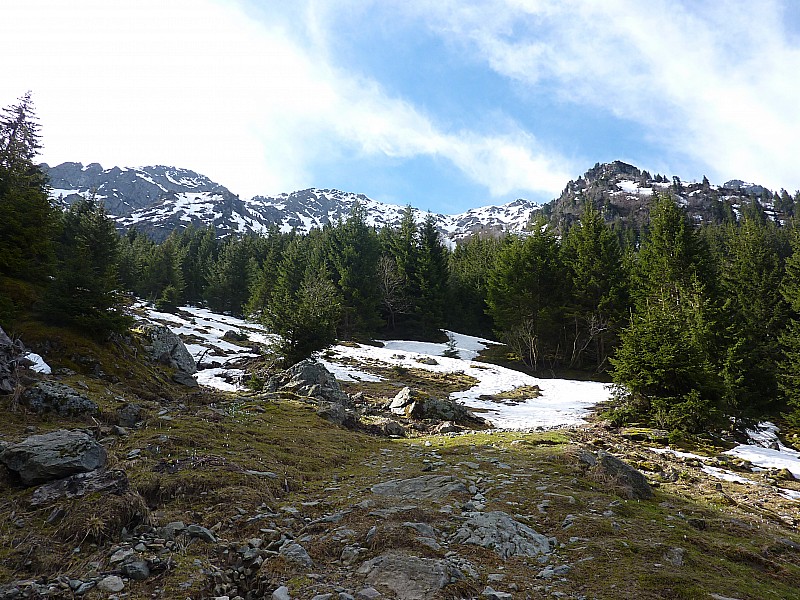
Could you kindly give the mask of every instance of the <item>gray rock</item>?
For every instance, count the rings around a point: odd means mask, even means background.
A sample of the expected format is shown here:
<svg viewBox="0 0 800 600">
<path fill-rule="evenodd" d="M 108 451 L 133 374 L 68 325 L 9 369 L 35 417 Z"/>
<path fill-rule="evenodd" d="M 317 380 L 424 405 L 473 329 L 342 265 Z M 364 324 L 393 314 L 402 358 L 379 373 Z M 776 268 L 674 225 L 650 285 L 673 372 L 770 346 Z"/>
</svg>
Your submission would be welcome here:
<svg viewBox="0 0 800 600">
<path fill-rule="evenodd" d="M 106 451 L 97 441 L 82 431 L 58 430 L 44 434 L 31 436 L 20 443 L 7 447 L 0 455 L 0 459 L 10 470 L 18 473 L 24 484 L 35 485 L 67 477 L 76 473 L 85 473 L 103 466 L 106 460 Z"/>
<path fill-rule="evenodd" d="M 684 562 L 685 550 L 679 547 L 669 548 L 665 554 L 663 560 L 671 565 L 675 567 L 679 567 L 683 566 Z"/>
<path fill-rule="evenodd" d="M 121 568 L 122 573 L 127 577 L 133 580 L 140 581 L 147 579 L 150 575 L 150 571 L 148 563 L 144 560 L 138 560 L 126 563 Z"/>
<path fill-rule="evenodd" d="M 380 495 L 419 499 L 440 499 L 455 493 L 469 493 L 464 483 L 452 476 L 432 475 L 425 475 L 409 479 L 401 480 L 393 480 L 375 485 L 370 489 L 374 493 Z"/>
<path fill-rule="evenodd" d="M 204 541 L 211 543 L 216 543 L 217 540 L 214 534 L 208 529 L 202 526 L 195 524 L 190 525 L 186 528 L 186 532 L 190 538 L 198 538 Z"/>
<path fill-rule="evenodd" d="M 318 401 L 323 401 L 341 405 L 346 408 L 351 408 L 351 399 L 340 387 L 333 374 L 328 371 L 322 363 L 312 359 L 307 359 L 298 363 L 281 373 L 269 379 L 265 387 L 265 391 L 272 392 L 284 391 L 312 398 Z"/>
<path fill-rule="evenodd" d="M 2 328 L 0 328 L 0 394 L 7 394 L 11 393 L 15 390 L 17 382 L 15 374 L 17 368 L 20 360 L 26 352 L 21 340 L 12 341 Z"/>
<path fill-rule="evenodd" d="M 111 470 L 107 471 L 99 469 L 85 473 L 80 473 L 49 483 L 42 485 L 35 490 L 31 498 L 31 505 L 35 508 L 62 498 L 72 499 L 96 492 L 122 494 L 130 487 L 126 473 L 121 470 Z"/>
<path fill-rule="evenodd" d="M 114 593 L 122 591 L 124 588 L 124 583 L 121 577 L 114 575 L 109 575 L 100 580 L 97 584 L 97 588 L 103 592 Z"/>
<path fill-rule="evenodd" d="M 488 586 L 483 591 L 482 595 L 490 600 L 510 600 L 513 598 L 512 594 L 505 592 L 495 590 Z"/>
<path fill-rule="evenodd" d="M 448 399 L 437 399 L 405 386 L 389 403 L 389 410 L 394 414 L 416 419 L 425 420 L 448 421 L 458 423 L 467 423 L 474 424 L 483 423 L 483 419 L 477 417 L 462 405 Z"/>
<path fill-rule="evenodd" d="M 170 541 L 174 541 L 177 535 L 183 533 L 186 529 L 186 525 L 181 521 L 175 521 L 169 523 L 163 527 L 158 530 L 158 535 L 163 538 Z"/>
<path fill-rule="evenodd" d="M 330 600 L 335 596 L 331 593 L 327 593 L 325 594 L 319 594 L 312 597 L 311 600 Z"/>
<path fill-rule="evenodd" d="M 503 559 L 515 556 L 527 556 L 532 557 L 542 554 L 548 554 L 551 550 L 549 539 L 526 525 L 515 520 L 509 515 L 501 511 L 477 512 L 468 513 L 465 521 L 451 538 L 455 543 L 476 545 L 494 550 Z"/>
<path fill-rule="evenodd" d="M 271 600 L 291 600 L 291 596 L 290 596 L 288 587 L 284 586 L 281 586 L 274 590 L 271 596 Z"/>
<path fill-rule="evenodd" d="M 182 384 L 194 387 L 197 383 L 193 376 L 197 371 L 196 363 L 180 338 L 166 326 L 153 323 L 145 322 L 138 325 L 145 338 L 144 348 L 151 360 L 172 368 L 176 370 L 174 377 L 175 381 Z"/>
<path fill-rule="evenodd" d="M 405 429 L 400 423 L 390 420 L 384 423 L 383 423 L 381 427 L 384 434 L 388 436 L 392 436 L 405 437 L 406 433 Z"/>
<path fill-rule="evenodd" d="M 134 427 L 144 420 L 144 412 L 141 406 L 134 403 L 130 403 L 117 410 L 117 417 L 119 425 L 123 427 L 130 428 Z"/>
<path fill-rule="evenodd" d="M 382 595 L 379 591 L 372 587 L 367 587 L 355 593 L 355 600 L 375 600 L 378 598 L 382 597 Z"/>
<path fill-rule="evenodd" d="M 31 409 L 40 414 L 47 412 L 54 412 L 63 416 L 74 416 L 95 415 L 99 414 L 99 408 L 97 404 L 71 387 L 62 383 L 42 381 L 35 384 L 23 392 L 20 400 Z"/>
<path fill-rule="evenodd" d="M 463 579 L 463 574 L 448 561 L 444 560 L 422 558 L 391 553 L 387 553 L 362 564 L 356 572 L 365 576 L 365 582 L 371 586 L 383 586 L 390 589 L 395 593 L 398 600 L 428 600 L 432 598 L 442 589 L 451 583 Z"/>
<path fill-rule="evenodd" d="M 353 412 L 345 408 L 344 405 L 334 402 L 320 401 L 316 412 L 318 416 L 335 424 L 343 427 L 352 428 L 356 426 L 357 420 Z"/>
<path fill-rule="evenodd" d="M 280 549 L 279 554 L 284 557 L 288 561 L 306 568 L 312 568 L 314 563 L 308 553 L 303 546 L 295 542 L 290 542 L 284 544 Z"/>
<path fill-rule="evenodd" d="M 650 499 L 655 495 L 645 476 L 640 472 L 621 460 L 606 452 L 600 451 L 597 456 L 596 463 L 593 468 L 622 490 L 624 495 L 631 499 Z M 582 454 L 581 460 L 588 462 Z"/>
</svg>

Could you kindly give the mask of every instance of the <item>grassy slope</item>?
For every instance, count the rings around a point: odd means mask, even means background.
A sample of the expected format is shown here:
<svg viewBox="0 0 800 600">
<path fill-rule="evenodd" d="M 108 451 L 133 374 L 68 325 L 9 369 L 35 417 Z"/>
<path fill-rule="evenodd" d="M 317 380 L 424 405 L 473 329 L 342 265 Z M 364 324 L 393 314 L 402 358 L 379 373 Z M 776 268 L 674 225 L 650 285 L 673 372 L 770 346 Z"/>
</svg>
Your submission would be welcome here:
<svg viewBox="0 0 800 600">
<path fill-rule="evenodd" d="M 797 502 L 774 507 L 732 500 L 735 485 L 703 479 L 691 465 L 662 458 L 649 460 L 650 477 L 662 481 L 654 501 L 628 501 L 616 495 L 610 482 L 598 481 L 578 465 L 578 447 L 611 447 L 641 466 L 649 466 L 640 445 L 621 442 L 601 429 L 532 434 L 479 432 L 473 434 L 399 440 L 373 437 L 340 429 L 318 418 L 308 406 L 294 398 L 271 399 L 185 390 L 170 384 L 167 375 L 134 359 L 133 345 L 91 343 L 70 332 L 26 322 L 16 330 L 31 347 L 48 340 L 54 364 L 78 371 L 64 382 L 88 387 L 87 393 L 102 407 L 98 422 L 66 420 L 11 411 L 8 399 L 0 401 L 0 439 L 16 442 L 32 432 L 64 427 L 95 427 L 109 450 L 111 465 L 127 471 L 133 492 L 122 497 L 99 495 L 33 510 L 28 503 L 31 493 L 7 477 L 0 487 L 0 581 L 66 574 L 75 577 L 108 569 L 108 553 L 123 528 L 144 519 L 160 526 L 174 520 L 214 527 L 220 539 L 240 543 L 259 534 L 260 522 L 247 523 L 247 516 L 290 505 L 307 521 L 340 509 L 353 509 L 337 527 L 349 526 L 360 540 L 372 525 L 379 533 L 359 562 L 391 548 L 433 558 L 453 549 L 479 567 L 480 579 L 445 591 L 480 594 L 490 573 L 506 574 L 496 589 L 508 589 L 511 584 L 534 595 L 561 591 L 570 597 L 625 598 L 706 598 L 711 592 L 740 599 L 800 598 L 800 553 L 785 541 L 800 543 L 800 536 L 779 514 L 797 511 Z M 429 522 L 445 534 L 454 531 L 458 520 L 440 511 L 441 505 L 417 502 L 413 511 L 381 519 L 354 505 L 368 497 L 375 507 L 390 506 L 367 491 L 377 481 L 428 473 L 451 474 L 475 483 L 487 498 L 486 510 L 504 510 L 543 533 L 557 538 L 560 546 L 549 565 L 571 564 L 569 574 L 549 580 L 534 579 L 541 566 L 535 559 L 502 559 L 482 548 L 451 545 L 438 551 L 420 545 L 401 525 L 408 520 Z M 168 570 L 145 581 L 129 584 L 130 598 L 202 596 L 211 589 L 211 580 L 202 570 L 220 561 L 208 544 L 189 543 L 169 552 Z M 334 525 L 316 525 L 302 532 L 314 538 L 307 546 L 316 563 L 317 579 L 272 559 L 263 564 L 262 577 L 268 585 L 288 584 L 298 598 L 351 583 L 337 560 L 342 547 L 329 534 Z M 145 426 L 121 437 L 109 433 L 115 409 L 133 400 L 145 407 Z M 671 548 L 684 549 L 682 567 L 665 560 Z M 57 507 L 65 514 L 48 525 L 47 521 Z M 659 477 L 670 468 L 679 472 L 676 478 Z M 435 378 L 430 391 L 440 390 L 445 383 Z M 414 373 L 416 383 L 424 387 L 424 376 Z M 452 498 L 453 507 L 469 498 Z M 562 527 L 569 514 L 574 525 Z M 248 470 L 277 475 L 247 474 Z M 90 376 L 99 369 L 105 377 Z"/>
</svg>

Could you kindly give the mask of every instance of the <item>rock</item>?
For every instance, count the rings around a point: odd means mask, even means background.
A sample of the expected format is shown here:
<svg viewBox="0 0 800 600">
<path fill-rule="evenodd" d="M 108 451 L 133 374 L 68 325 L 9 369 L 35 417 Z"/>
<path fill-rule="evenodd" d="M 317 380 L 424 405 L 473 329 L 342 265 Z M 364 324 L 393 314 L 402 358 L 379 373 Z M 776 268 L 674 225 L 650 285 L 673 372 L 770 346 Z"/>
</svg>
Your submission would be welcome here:
<svg viewBox="0 0 800 600">
<path fill-rule="evenodd" d="M 12 341 L 2 328 L 0 328 L 0 394 L 7 394 L 11 393 L 15 390 L 17 383 L 17 379 L 15 373 L 20 360 L 26 352 L 25 348 L 20 340 Z"/>
<path fill-rule="evenodd" d="M 683 566 L 685 551 L 683 548 L 677 547 L 668 549 L 664 556 L 663 560 L 673 566 L 678 567 Z"/>
<path fill-rule="evenodd" d="M 222 339 L 229 342 L 243 342 L 249 339 L 247 334 L 242 332 L 238 332 L 234 330 L 228 330 L 223 335 Z"/>
<path fill-rule="evenodd" d="M 100 580 L 97 584 L 97 588 L 103 592 L 114 593 L 122 591 L 124 588 L 124 583 L 121 577 L 114 575 L 109 575 Z"/>
<path fill-rule="evenodd" d="M 190 538 L 198 538 L 204 541 L 211 543 L 216 543 L 217 540 L 215 535 L 208 529 L 202 526 L 195 524 L 190 525 L 186 528 L 186 532 Z"/>
<path fill-rule="evenodd" d="M 176 382 L 193 387 L 198 385 L 193 375 L 197 372 L 196 363 L 180 338 L 166 326 L 153 323 L 145 322 L 139 324 L 139 329 L 146 339 L 144 348 L 151 360 L 170 367 L 176 370 L 173 378 Z"/>
<path fill-rule="evenodd" d="M 392 553 L 387 553 L 362 564 L 356 573 L 366 575 L 365 582 L 371 586 L 383 586 L 391 589 L 399 600 L 427 600 L 432 598 L 442 589 L 451 583 L 458 581 L 464 578 L 463 574 L 448 561 L 444 560 L 420 558 Z"/>
<path fill-rule="evenodd" d="M 421 392 L 405 387 L 393 398 L 389 405 L 389 409 L 392 413 L 410 418 L 425 420 L 447 421 L 459 423 L 483 423 L 483 420 L 471 413 L 467 408 L 449 399 L 445 400 L 433 398 Z"/>
<path fill-rule="evenodd" d="M 137 560 L 126 563 L 122 566 L 121 570 L 124 575 L 130 579 L 138 581 L 142 581 L 150 577 L 150 573 L 149 564 L 143 560 Z"/>
<path fill-rule="evenodd" d="M 41 381 L 24 391 L 21 396 L 21 401 L 30 408 L 40 414 L 47 412 L 54 412 L 63 416 L 76 416 L 95 415 L 99 414 L 98 405 L 71 387 L 61 383 Z"/>
<path fill-rule="evenodd" d="M 370 490 L 374 493 L 380 495 L 419 499 L 440 499 L 455 493 L 469 493 L 464 483 L 452 476 L 432 475 L 424 475 L 415 478 L 400 480 L 393 480 L 374 485 Z"/>
<path fill-rule="evenodd" d="M 163 538 L 170 541 L 174 541 L 176 538 L 176 536 L 182 533 L 186 530 L 186 525 L 181 521 L 175 521 L 169 523 L 163 527 L 158 530 L 158 535 Z"/>
<path fill-rule="evenodd" d="M 117 410 L 117 419 L 120 426 L 128 428 L 132 428 L 135 427 L 144 420 L 144 411 L 140 405 L 134 403 L 130 403 Z"/>
<path fill-rule="evenodd" d="M 334 597 L 332 593 L 328 593 L 326 594 L 319 594 L 312 597 L 311 600 L 330 600 Z"/>
<path fill-rule="evenodd" d="M 282 391 L 291 393 L 341 405 L 346 408 L 352 407 L 350 397 L 342 391 L 333 374 L 328 371 L 322 363 L 312 359 L 305 359 L 279 374 L 270 378 L 265 386 L 265 391 L 274 392 Z"/>
<path fill-rule="evenodd" d="M 127 548 L 122 548 L 113 553 L 109 560 L 111 564 L 119 563 L 127 561 L 135 556 L 135 550 Z"/>
<path fill-rule="evenodd" d="M 455 433 L 461 432 L 465 429 L 451 421 L 444 421 L 433 428 L 432 433 L 438 434 Z"/>
<path fill-rule="evenodd" d="M 94 438 L 81 431 L 58 430 L 44 434 L 31 436 L 20 443 L 7 447 L 0 455 L 0 459 L 10 470 L 18 473 L 24 484 L 29 486 L 64 478 L 77 473 L 85 473 L 103 466 L 106 460 L 106 451 Z"/>
<path fill-rule="evenodd" d="M 614 485 L 620 487 L 629 499 L 651 499 L 654 495 L 652 489 L 644 475 L 640 472 L 621 460 L 606 452 L 600 451 L 597 456 L 596 463 L 594 467 L 595 471 L 612 481 Z"/>
<path fill-rule="evenodd" d="M 490 600 L 510 600 L 513 598 L 512 594 L 505 592 L 497 591 L 492 588 L 488 586 L 483 591 L 482 595 Z"/>
<path fill-rule="evenodd" d="M 291 600 L 291 596 L 290 596 L 288 587 L 284 586 L 281 586 L 274 590 L 271 596 L 271 600 Z"/>
<path fill-rule="evenodd" d="M 280 549 L 279 554 L 288 561 L 296 564 L 305 568 L 309 568 L 313 567 L 313 562 L 307 551 L 299 544 L 295 542 L 290 542 L 284 544 Z"/>
<path fill-rule="evenodd" d="M 31 499 L 31 506 L 36 507 L 64 498 L 70 499 L 84 496 L 91 493 L 101 492 L 106 493 L 121 494 L 130 488 L 126 473 L 121 470 L 95 470 L 87 473 L 79 473 L 60 480 L 42 485 L 35 490 Z"/>
<path fill-rule="evenodd" d="M 456 543 L 476 545 L 494 550 L 500 557 L 505 559 L 514 556 L 527 556 L 532 557 L 542 554 L 548 554 L 551 550 L 549 539 L 526 525 L 515 520 L 509 514 L 500 511 L 466 513 L 467 519 L 455 533 L 450 540 Z"/>
<path fill-rule="evenodd" d="M 357 423 L 356 417 L 352 411 L 347 409 L 341 404 L 333 402 L 321 401 L 319 404 L 316 412 L 319 417 L 329 421 L 337 425 L 348 428 L 354 428 Z"/>
<path fill-rule="evenodd" d="M 379 591 L 372 587 L 367 587 L 355 593 L 355 600 L 375 600 L 378 598 L 382 597 L 382 595 Z"/>
<path fill-rule="evenodd" d="M 393 420 L 389 420 L 382 424 L 381 429 L 385 435 L 390 436 L 405 437 L 406 433 L 405 428 L 401 424 Z"/>
<path fill-rule="evenodd" d="M 426 365 L 430 366 L 434 366 L 439 364 L 439 363 L 435 358 L 427 356 L 421 356 L 423 357 L 416 358 L 416 362 Z"/>
</svg>

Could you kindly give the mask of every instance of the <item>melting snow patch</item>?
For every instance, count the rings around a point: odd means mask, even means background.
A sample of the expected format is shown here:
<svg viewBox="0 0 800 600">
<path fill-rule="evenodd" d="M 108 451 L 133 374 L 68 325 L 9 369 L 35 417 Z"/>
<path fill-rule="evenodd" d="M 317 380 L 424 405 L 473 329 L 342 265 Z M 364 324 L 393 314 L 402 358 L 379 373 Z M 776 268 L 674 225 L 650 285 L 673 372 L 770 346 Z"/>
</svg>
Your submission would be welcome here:
<svg viewBox="0 0 800 600">
<path fill-rule="evenodd" d="M 800 452 L 784 445 L 780 441 L 777 434 L 778 430 L 777 426 L 769 422 L 765 422 L 758 425 L 756 430 L 748 430 L 748 435 L 753 443 L 738 446 L 724 453 L 749 461 L 755 466 L 764 468 L 787 469 L 796 477 L 800 479 Z M 778 446 L 776 448 L 767 446 Z"/>
<path fill-rule="evenodd" d="M 33 371 L 44 374 L 51 374 L 51 368 L 44 360 L 39 354 L 33 353 L 32 352 L 25 355 L 24 359 L 25 358 L 35 363 L 30 367 Z"/>
</svg>

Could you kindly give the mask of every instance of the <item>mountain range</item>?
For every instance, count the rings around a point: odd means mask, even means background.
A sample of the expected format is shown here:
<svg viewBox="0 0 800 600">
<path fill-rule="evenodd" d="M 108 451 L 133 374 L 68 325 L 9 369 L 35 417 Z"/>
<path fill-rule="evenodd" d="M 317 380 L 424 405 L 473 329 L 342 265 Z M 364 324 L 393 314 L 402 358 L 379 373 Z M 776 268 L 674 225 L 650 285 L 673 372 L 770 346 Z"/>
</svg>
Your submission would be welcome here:
<svg viewBox="0 0 800 600">
<path fill-rule="evenodd" d="M 102 165 L 67 162 L 54 167 L 41 166 L 49 176 L 52 199 L 68 205 L 79 197 L 91 194 L 104 202 L 107 211 L 122 230 L 134 227 L 158 241 L 164 239 L 173 229 L 194 225 L 199 227 L 213 225 L 219 235 L 261 233 L 273 226 L 287 232 L 293 230 L 302 233 L 347 219 L 356 203 L 364 207 L 369 224 L 379 227 L 398 225 L 406 207 L 376 201 L 364 195 L 332 189 L 313 188 L 274 196 L 257 196 L 246 200 L 205 176 L 186 169 L 163 166 L 103 169 Z M 541 204 L 520 199 L 501 206 L 485 206 L 454 215 L 434 214 L 437 226 L 444 238 L 453 242 L 475 233 L 521 231 Z M 425 219 L 425 214 L 417 211 L 417 220 Z"/>
<path fill-rule="evenodd" d="M 346 219 L 357 202 L 365 208 L 368 222 L 376 227 L 397 226 L 406 207 L 379 202 L 364 195 L 332 189 L 313 188 L 272 196 L 257 196 L 244 200 L 225 187 L 191 170 L 166 166 L 104 169 L 101 165 L 68 162 L 52 167 L 41 165 L 50 178 L 51 198 L 66 205 L 79 197 L 92 194 L 104 203 L 106 210 L 122 231 L 134 227 L 157 241 L 164 240 L 172 230 L 193 225 L 200 227 L 213 225 L 219 236 L 261 233 L 274 226 L 283 231 L 295 230 L 301 233 Z M 620 161 L 595 165 L 577 179 L 568 182 L 559 197 L 544 205 L 522 199 L 498 206 L 489 205 L 454 215 L 434 214 L 437 226 L 443 237 L 452 243 L 476 233 L 521 232 L 527 227 L 535 215 L 542 214 L 555 226 L 562 228 L 575 221 L 586 203 L 592 203 L 608 221 L 640 227 L 648 220 L 650 201 L 654 192 L 670 191 L 695 223 L 716 223 L 736 219 L 748 208 L 760 211 L 769 219 L 784 223 L 793 214 L 795 202 L 800 202 L 800 191 L 791 197 L 785 190 L 775 193 L 759 185 L 738 180 L 712 186 L 705 177 L 702 182 L 683 182 L 675 176 L 652 175 L 647 171 Z M 417 220 L 425 219 L 425 213 L 416 211 Z"/>
</svg>

